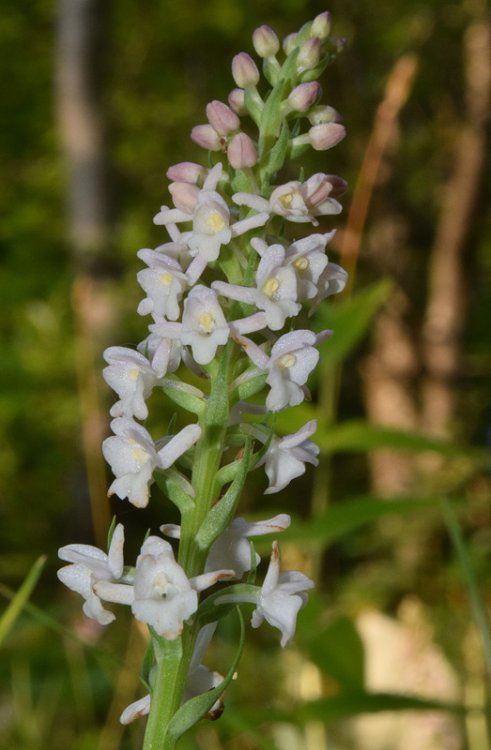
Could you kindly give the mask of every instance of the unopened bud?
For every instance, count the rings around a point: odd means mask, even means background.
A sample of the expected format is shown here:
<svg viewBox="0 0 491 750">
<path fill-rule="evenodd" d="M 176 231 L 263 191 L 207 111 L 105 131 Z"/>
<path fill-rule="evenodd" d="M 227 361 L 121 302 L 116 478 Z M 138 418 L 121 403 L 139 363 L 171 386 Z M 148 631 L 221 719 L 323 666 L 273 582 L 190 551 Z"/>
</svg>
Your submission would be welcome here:
<svg viewBox="0 0 491 750">
<path fill-rule="evenodd" d="M 206 109 L 206 114 L 211 125 L 218 134 L 224 136 L 236 131 L 240 128 L 240 121 L 235 112 L 234 112 L 225 104 L 217 100 L 215 100 L 207 104 Z"/>
<path fill-rule="evenodd" d="M 311 109 L 307 117 L 312 125 L 317 125 L 334 122 L 341 122 L 341 115 L 332 107 L 328 105 L 320 105 Z"/>
<path fill-rule="evenodd" d="M 294 88 L 288 97 L 288 103 L 292 109 L 292 110 L 300 112 L 307 112 L 319 97 L 321 93 L 321 88 L 319 83 L 315 81 L 311 82 L 303 83 Z"/>
<path fill-rule="evenodd" d="M 256 86 L 260 78 L 260 74 L 255 62 L 250 55 L 244 52 L 241 52 L 234 57 L 232 61 L 232 75 L 236 84 L 241 88 L 247 89 Z"/>
<path fill-rule="evenodd" d="M 199 188 L 195 185 L 184 182 L 174 182 L 169 185 L 169 191 L 171 194 L 175 207 L 188 213 L 192 213 L 193 212 L 197 202 L 199 193 Z"/>
<path fill-rule="evenodd" d="M 190 162 L 182 162 L 171 166 L 167 171 L 166 175 L 168 179 L 174 182 L 183 182 L 192 184 L 196 184 L 202 181 L 206 176 L 208 170 L 201 165 Z"/>
<path fill-rule="evenodd" d="M 240 116 L 247 115 L 247 110 L 245 104 L 245 94 L 244 90 L 239 88 L 235 88 L 229 93 L 228 98 L 228 102 L 232 110 Z"/>
<path fill-rule="evenodd" d="M 257 28 L 253 33 L 252 39 L 254 48 L 259 57 L 264 58 L 274 57 L 279 50 L 280 46 L 279 40 L 275 32 L 268 25 L 264 25 Z"/>
<path fill-rule="evenodd" d="M 291 33 L 284 38 L 282 44 L 283 49 L 286 55 L 288 55 L 294 50 L 297 45 L 297 33 Z"/>
<path fill-rule="evenodd" d="M 236 169 L 241 169 L 253 167 L 257 162 L 257 153 L 255 144 L 247 134 L 241 132 L 233 136 L 228 145 L 227 154 L 231 166 Z"/>
<path fill-rule="evenodd" d="M 213 127 L 209 124 L 202 124 L 194 127 L 191 132 L 191 137 L 193 141 L 203 148 L 213 151 L 217 151 L 221 149 L 222 143 L 219 135 Z"/>
<path fill-rule="evenodd" d="M 305 42 L 300 48 L 297 60 L 297 67 L 299 71 L 310 70 L 316 67 L 319 64 L 322 48 L 321 40 L 317 37 L 313 37 Z"/>
<path fill-rule="evenodd" d="M 346 133 L 344 126 L 338 123 L 327 123 L 325 124 L 316 125 L 310 128 L 308 135 L 310 143 L 314 150 L 323 151 L 329 149 L 337 144 L 345 137 Z"/>
<path fill-rule="evenodd" d="M 328 37 L 331 29 L 331 15 L 328 10 L 318 15 L 314 20 L 312 24 L 310 32 L 312 37 L 319 37 L 320 39 L 324 39 Z"/>
</svg>

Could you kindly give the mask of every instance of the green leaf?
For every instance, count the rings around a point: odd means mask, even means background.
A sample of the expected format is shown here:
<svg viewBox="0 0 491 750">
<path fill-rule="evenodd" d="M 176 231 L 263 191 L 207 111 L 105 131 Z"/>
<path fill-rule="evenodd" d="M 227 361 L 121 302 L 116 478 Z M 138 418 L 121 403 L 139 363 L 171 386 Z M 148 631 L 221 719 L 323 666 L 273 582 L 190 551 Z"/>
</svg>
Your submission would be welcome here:
<svg viewBox="0 0 491 750">
<path fill-rule="evenodd" d="M 393 283 L 389 280 L 382 280 L 347 299 L 333 304 L 325 304 L 320 307 L 315 316 L 315 330 L 332 329 L 335 334 L 318 348 L 321 354 L 327 358 L 331 364 L 340 362 L 352 351 L 365 334 L 375 314 L 388 299 L 393 289 Z"/>
<path fill-rule="evenodd" d="M 217 427 L 221 428 L 228 423 L 229 405 L 228 383 L 229 375 L 228 375 L 231 352 L 233 342 L 229 341 L 223 349 L 218 362 L 218 368 L 213 379 L 212 391 L 209 397 L 203 419 L 204 424 L 208 427 Z"/>
<path fill-rule="evenodd" d="M 235 387 L 232 394 L 232 398 L 235 400 L 247 400 L 258 392 L 264 387 L 268 372 L 259 372 L 259 374 L 244 380 Z M 251 368 L 251 372 L 253 370 L 257 371 L 257 368 Z"/>
<path fill-rule="evenodd" d="M 287 122 L 284 120 L 281 126 L 280 134 L 274 145 L 269 151 L 266 159 L 260 170 L 260 182 L 263 187 L 269 183 L 273 177 L 283 166 L 287 156 L 290 139 L 290 131 Z"/>
<path fill-rule="evenodd" d="M 325 545 L 331 544 L 337 540 L 366 524 L 393 513 L 399 514 L 419 511 L 437 507 L 436 501 L 427 499 L 404 499 L 376 498 L 368 497 L 346 501 L 330 506 L 327 511 L 312 520 L 306 521 L 295 519 L 290 528 L 282 533 L 282 540 L 300 540 L 317 541 Z"/>
<path fill-rule="evenodd" d="M 239 645 L 236 654 L 228 672 L 221 684 L 215 688 L 192 698 L 179 708 L 169 724 L 165 739 L 163 750 L 170 750 L 178 739 L 208 713 L 214 704 L 223 693 L 231 681 L 236 671 L 243 651 L 245 636 L 244 620 L 239 607 L 235 607 L 240 623 L 240 632 Z"/>
<path fill-rule="evenodd" d="M 438 710 L 462 713 L 466 709 L 460 704 L 452 704 L 433 699 L 394 693 L 373 693 L 362 691 L 343 691 L 335 696 L 304 704 L 299 709 L 299 719 L 306 721 L 316 719 L 324 721 L 331 721 L 349 716 L 367 713 L 376 713 L 390 711 L 431 711 Z"/>
<path fill-rule="evenodd" d="M 0 646 L 14 625 L 37 583 L 47 559 L 45 555 L 39 557 L 33 565 L 14 597 L 3 613 L 0 619 Z"/>
<path fill-rule="evenodd" d="M 186 410 L 199 416 L 204 411 L 206 404 L 203 393 L 200 390 L 178 380 L 170 379 L 165 379 L 162 384 L 162 388 L 166 396 L 177 405 Z"/>
<path fill-rule="evenodd" d="M 315 436 L 315 441 L 319 446 L 324 454 L 330 454 L 338 452 L 360 452 L 382 448 L 411 452 L 434 452 L 447 457 L 468 457 L 480 462 L 489 463 L 490 457 L 489 451 L 461 446 L 445 440 L 428 437 L 419 433 L 394 429 L 371 424 L 363 420 L 355 420 L 344 422 L 334 426 L 319 429 Z"/>
<path fill-rule="evenodd" d="M 192 487 L 186 479 L 179 472 L 171 468 L 165 471 L 165 473 L 155 472 L 154 477 L 158 486 L 162 491 L 176 506 L 182 514 L 189 512 L 194 506 L 194 500 L 190 493 Z"/>
<path fill-rule="evenodd" d="M 237 504 L 240 498 L 249 469 L 252 446 L 252 438 L 247 436 L 244 447 L 244 454 L 241 462 L 241 466 L 229 488 L 221 499 L 211 508 L 203 522 L 196 536 L 196 544 L 203 550 L 209 549 L 211 545 L 224 529 L 230 524 L 234 517 Z"/>
<path fill-rule="evenodd" d="M 364 649 L 362 640 L 352 621 L 348 618 L 343 616 L 338 618 L 322 629 L 317 628 L 302 638 L 302 629 L 297 629 L 296 640 L 308 653 L 310 658 L 321 670 L 339 683 L 340 688 L 354 690 L 364 690 Z"/>
</svg>

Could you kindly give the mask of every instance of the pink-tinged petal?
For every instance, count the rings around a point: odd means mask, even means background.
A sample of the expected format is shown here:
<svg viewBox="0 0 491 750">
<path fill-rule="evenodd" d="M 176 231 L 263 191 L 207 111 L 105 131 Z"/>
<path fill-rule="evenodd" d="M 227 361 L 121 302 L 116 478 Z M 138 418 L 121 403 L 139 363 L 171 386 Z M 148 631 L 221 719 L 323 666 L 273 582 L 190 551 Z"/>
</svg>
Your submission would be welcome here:
<svg viewBox="0 0 491 750">
<path fill-rule="evenodd" d="M 122 713 L 119 720 L 121 724 L 126 725 L 143 716 L 148 715 L 151 704 L 151 699 L 150 695 L 147 695 L 142 698 L 130 704 Z"/>
<path fill-rule="evenodd" d="M 196 184 L 205 179 L 208 172 L 206 168 L 199 164 L 191 162 L 182 162 L 171 166 L 167 171 L 166 175 L 169 180 L 177 182 L 186 182 L 192 184 Z"/>
<path fill-rule="evenodd" d="M 201 147 L 213 151 L 220 151 L 222 144 L 220 136 L 210 124 L 203 124 L 193 127 L 191 134 L 191 139 Z"/>
<path fill-rule="evenodd" d="M 269 362 L 269 358 L 267 354 L 249 338 L 241 336 L 236 336 L 235 340 L 238 345 L 242 347 L 254 364 L 263 371 L 267 371 Z"/>
<path fill-rule="evenodd" d="M 206 113 L 210 124 L 219 135 L 224 136 L 236 131 L 240 128 L 240 121 L 235 112 L 234 112 L 225 104 L 218 100 L 214 100 L 206 105 Z"/>
<path fill-rule="evenodd" d="M 277 585 L 280 572 L 280 556 L 278 544 L 275 540 L 272 545 L 272 552 L 268 569 L 263 584 L 262 591 L 266 596 L 273 592 Z"/>
<path fill-rule="evenodd" d="M 236 575 L 234 570 L 218 570 L 216 571 L 208 572 L 195 577 L 190 578 L 191 585 L 196 591 L 200 592 L 221 581 L 233 579 Z"/>
</svg>

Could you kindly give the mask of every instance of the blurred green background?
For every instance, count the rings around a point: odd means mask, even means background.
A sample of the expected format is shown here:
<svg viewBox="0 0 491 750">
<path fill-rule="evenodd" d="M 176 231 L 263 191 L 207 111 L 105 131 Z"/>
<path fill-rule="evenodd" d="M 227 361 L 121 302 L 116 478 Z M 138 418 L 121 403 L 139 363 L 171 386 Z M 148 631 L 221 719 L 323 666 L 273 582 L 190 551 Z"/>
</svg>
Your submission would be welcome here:
<svg viewBox="0 0 491 750">
<path fill-rule="evenodd" d="M 274 632 L 250 632 L 237 683 L 229 690 L 224 716 L 183 740 L 182 748 L 349 750 L 484 750 L 491 747 L 486 716 L 491 649 L 486 610 L 489 600 L 491 522 L 488 446 L 491 426 L 489 323 L 491 316 L 491 232 L 488 140 L 491 85 L 489 8 L 485 1 L 332 0 L 333 32 L 347 39 L 346 49 L 323 76 L 324 100 L 341 113 L 349 135 L 335 150 L 306 157 L 305 175 L 320 171 L 342 175 L 350 184 L 341 216 L 321 224 L 321 230 L 338 229 L 329 257 L 352 271 L 351 293 L 326 304 L 315 324 L 336 329 L 313 385 L 314 400 L 279 418 L 281 430 L 291 433 L 312 416 L 318 417 L 322 464 L 278 495 L 263 497 L 264 479 L 258 475 L 244 500 L 243 512 L 254 518 L 288 509 L 299 521 L 283 542 L 285 567 L 299 567 L 318 579 L 316 593 L 300 618 L 296 645 L 281 654 Z M 0 594 L 4 610 L 40 554 L 48 558 L 28 605 L 0 643 L 0 748 L 26 750 L 139 748 L 141 726 L 121 731 L 116 717 L 139 694 L 137 667 L 145 642 L 123 614 L 103 633 L 80 616 L 80 602 L 58 586 L 56 548 L 72 541 L 103 543 L 110 514 L 134 528 L 128 542 L 130 560 L 147 528 L 169 520 L 155 503 L 143 513 L 118 500 L 108 509 L 104 500 L 109 477 L 99 455 L 112 397 L 101 378 L 103 348 L 111 344 L 134 345 L 145 336 L 145 322 L 135 312 L 141 293 L 136 282 L 137 250 L 167 241 L 151 218 L 168 198 L 165 173 L 169 164 L 206 157 L 188 138 L 192 126 L 205 120 L 204 107 L 211 99 L 225 100 L 233 85 L 229 65 L 236 51 L 252 52 L 251 33 L 259 24 L 270 24 L 281 38 L 326 9 L 322 3 L 304 0 L 184 1 L 21 0 L 4 7 L 0 16 L 1 79 L 0 294 L 2 345 L 0 373 Z M 223 628 L 212 666 L 226 672 L 236 637 L 233 623 Z M 455 704 L 455 711 L 434 711 L 432 700 Z"/>
</svg>

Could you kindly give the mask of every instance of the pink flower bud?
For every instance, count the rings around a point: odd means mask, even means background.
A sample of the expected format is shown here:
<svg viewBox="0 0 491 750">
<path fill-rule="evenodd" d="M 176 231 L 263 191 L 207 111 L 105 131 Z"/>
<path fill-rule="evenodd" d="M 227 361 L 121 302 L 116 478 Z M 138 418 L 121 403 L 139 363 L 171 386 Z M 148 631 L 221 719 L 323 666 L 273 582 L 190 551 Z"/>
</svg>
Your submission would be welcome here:
<svg viewBox="0 0 491 750">
<path fill-rule="evenodd" d="M 222 136 L 226 136 L 232 132 L 237 131 L 240 127 L 240 121 L 236 114 L 225 104 L 218 100 L 214 100 L 206 105 L 206 114 L 211 125 L 218 134 Z"/>
<path fill-rule="evenodd" d="M 323 151 L 328 149 L 334 146 L 338 143 L 345 137 L 346 133 L 344 126 L 338 123 L 326 123 L 311 127 L 308 134 L 310 143 L 314 150 Z"/>
<path fill-rule="evenodd" d="M 284 38 L 282 45 L 284 51 L 286 55 L 289 55 L 297 45 L 297 33 L 291 33 Z"/>
<path fill-rule="evenodd" d="M 243 89 L 238 88 L 234 88 L 228 95 L 228 101 L 231 109 L 239 115 L 243 115 L 247 114 L 247 110 L 245 106 L 245 93 Z"/>
<path fill-rule="evenodd" d="M 322 48 L 321 40 L 317 37 L 313 37 L 305 42 L 300 48 L 297 60 L 297 67 L 300 71 L 309 70 L 314 68 L 319 64 Z"/>
<path fill-rule="evenodd" d="M 171 194 L 175 207 L 187 213 L 193 213 L 197 202 L 200 189 L 195 185 L 185 182 L 174 182 L 169 185 L 169 191 Z"/>
<path fill-rule="evenodd" d="M 328 37 L 331 29 L 331 14 L 327 11 L 320 14 L 316 17 L 312 23 L 311 29 L 310 33 L 313 38 L 315 36 L 321 38 L 319 39 L 324 39 Z"/>
<path fill-rule="evenodd" d="M 303 83 L 294 88 L 288 97 L 288 102 L 290 106 L 294 111 L 303 112 L 307 112 L 321 94 L 321 88 L 319 83 L 315 81 Z"/>
<path fill-rule="evenodd" d="M 274 31 L 268 25 L 263 25 L 256 29 L 253 33 L 252 39 L 254 48 L 259 57 L 263 58 L 267 58 L 275 56 L 280 47 L 279 39 Z"/>
<path fill-rule="evenodd" d="M 257 153 L 255 144 L 247 134 L 241 132 L 233 136 L 228 145 L 227 153 L 230 164 L 236 169 L 241 169 L 253 167 L 257 162 Z"/>
<path fill-rule="evenodd" d="M 341 116 L 334 108 L 328 105 L 320 105 L 311 109 L 308 116 L 311 125 L 317 125 L 334 122 L 341 122 Z"/>
<path fill-rule="evenodd" d="M 251 56 L 244 52 L 235 55 L 232 61 L 232 75 L 237 86 L 244 89 L 248 88 L 255 87 L 259 81 L 260 77 L 259 71 L 254 61 Z"/>
<path fill-rule="evenodd" d="M 217 151 L 221 149 L 222 145 L 220 137 L 214 128 L 209 124 L 202 124 L 194 127 L 191 132 L 191 137 L 193 141 L 203 148 L 213 151 Z"/>
<path fill-rule="evenodd" d="M 192 184 L 196 184 L 203 180 L 206 176 L 207 172 L 206 168 L 198 164 L 190 162 L 182 162 L 171 166 L 167 171 L 166 175 L 169 180 L 176 182 L 183 182 Z"/>
</svg>

